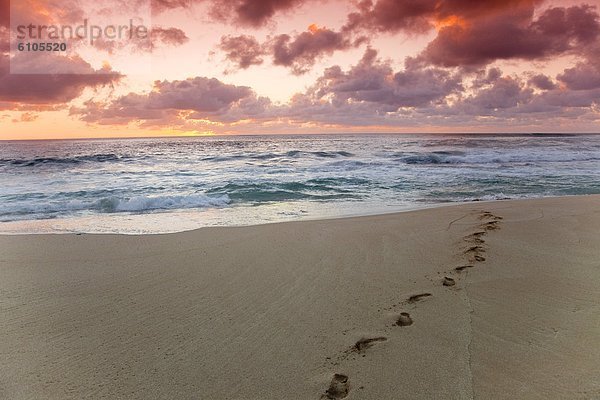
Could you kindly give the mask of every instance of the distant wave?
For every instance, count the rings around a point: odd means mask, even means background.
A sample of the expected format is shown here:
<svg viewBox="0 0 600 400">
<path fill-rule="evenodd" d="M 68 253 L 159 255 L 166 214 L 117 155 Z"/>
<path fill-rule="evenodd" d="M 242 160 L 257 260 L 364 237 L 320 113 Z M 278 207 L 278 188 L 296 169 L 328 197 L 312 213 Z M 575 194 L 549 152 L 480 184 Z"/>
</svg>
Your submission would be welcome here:
<svg viewBox="0 0 600 400">
<path fill-rule="evenodd" d="M 4 165 L 8 165 L 20 167 L 34 167 L 39 165 L 58 164 L 79 164 L 87 162 L 110 162 L 129 159 L 132 157 L 126 156 L 121 156 L 111 153 L 109 154 L 103 154 L 83 155 L 79 156 L 62 158 L 58 157 L 43 157 L 28 159 L 0 159 L 0 166 Z"/>
<path fill-rule="evenodd" d="M 452 151 L 438 151 L 418 154 L 414 153 L 410 154 L 396 154 L 391 157 L 408 165 L 429 164 L 496 164 L 548 162 L 568 162 L 599 161 L 600 157 L 591 154 L 581 153 L 575 153 L 564 151 L 559 153 L 542 155 L 540 154 L 534 155 L 526 153 L 520 154 L 502 154 L 502 155 L 490 153 L 489 154 L 481 153 L 470 155 L 462 152 Z"/>
<path fill-rule="evenodd" d="M 277 153 L 260 153 L 252 154 L 254 153 L 237 154 L 226 156 L 211 156 L 202 158 L 202 161 L 231 161 L 247 159 L 248 160 L 267 160 L 276 159 L 309 157 L 324 158 L 354 157 L 354 154 L 346 151 L 306 151 L 292 150 L 287 152 Z"/>
</svg>

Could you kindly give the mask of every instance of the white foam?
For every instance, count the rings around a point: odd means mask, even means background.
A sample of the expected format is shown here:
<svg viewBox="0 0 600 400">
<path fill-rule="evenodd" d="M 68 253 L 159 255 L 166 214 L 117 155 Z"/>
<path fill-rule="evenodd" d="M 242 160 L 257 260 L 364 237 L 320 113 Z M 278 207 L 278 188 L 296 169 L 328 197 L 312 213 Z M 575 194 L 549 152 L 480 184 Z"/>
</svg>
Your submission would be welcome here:
<svg viewBox="0 0 600 400">
<path fill-rule="evenodd" d="M 108 197 L 99 200 L 75 199 L 67 201 L 48 202 L 44 203 L 19 204 L 18 206 L 10 205 L 0 206 L 0 215 L 22 214 L 28 213 L 33 214 L 62 213 L 67 213 L 83 211 L 94 211 L 102 213 L 129 212 L 140 212 L 156 210 L 186 209 L 195 208 L 220 207 L 226 206 L 231 202 L 227 195 L 216 197 L 210 197 L 203 194 L 192 194 L 190 195 L 156 196 Z M 12 215 L 9 220 L 15 217 Z"/>
</svg>

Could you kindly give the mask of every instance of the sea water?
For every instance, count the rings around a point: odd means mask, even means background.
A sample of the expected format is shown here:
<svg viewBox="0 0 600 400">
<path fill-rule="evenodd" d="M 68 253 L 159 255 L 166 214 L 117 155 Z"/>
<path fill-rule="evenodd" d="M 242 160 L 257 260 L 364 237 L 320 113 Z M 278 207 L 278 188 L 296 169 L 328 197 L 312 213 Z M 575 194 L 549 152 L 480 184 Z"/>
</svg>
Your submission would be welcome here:
<svg viewBox="0 0 600 400">
<path fill-rule="evenodd" d="M 0 233 L 86 232 L 107 233 L 160 233 L 187 230 L 205 226 L 230 226 L 389 212 L 465 201 L 529 198 L 600 193 L 600 136 L 596 135 L 369 135 L 237 136 L 131 139 L 20 141 L 0 142 Z"/>
</svg>

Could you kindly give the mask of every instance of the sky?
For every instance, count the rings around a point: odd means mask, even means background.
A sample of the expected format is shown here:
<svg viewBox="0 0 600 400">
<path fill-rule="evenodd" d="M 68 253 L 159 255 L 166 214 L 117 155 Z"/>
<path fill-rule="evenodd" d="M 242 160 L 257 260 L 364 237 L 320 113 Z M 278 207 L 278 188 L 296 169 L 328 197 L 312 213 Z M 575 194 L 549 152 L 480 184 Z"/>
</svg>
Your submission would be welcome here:
<svg viewBox="0 0 600 400">
<path fill-rule="evenodd" d="M 537 0 L 185 0 L 0 0 L 0 140 L 238 134 L 536 132 L 600 133 L 600 0 Z M 66 51 L 19 51 L 19 46 L 50 42 L 65 45 Z M 74 36 L 64 34 L 86 24 L 103 31 L 95 36 L 89 30 Z M 110 29 L 128 26 L 117 38 Z"/>
</svg>

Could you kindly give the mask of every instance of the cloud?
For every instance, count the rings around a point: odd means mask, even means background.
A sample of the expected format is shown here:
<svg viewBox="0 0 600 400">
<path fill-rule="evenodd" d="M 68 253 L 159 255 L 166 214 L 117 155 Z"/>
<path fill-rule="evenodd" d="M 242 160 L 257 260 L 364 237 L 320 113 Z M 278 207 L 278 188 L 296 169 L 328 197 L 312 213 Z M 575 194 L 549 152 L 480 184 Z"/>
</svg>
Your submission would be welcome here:
<svg viewBox="0 0 600 400">
<path fill-rule="evenodd" d="M 572 53 L 577 53 L 597 40 L 600 34 L 600 24 L 595 7 L 583 5 L 565 8 L 557 7 L 545 10 L 534 20 L 534 8 L 520 8 L 477 18 L 466 24 L 457 23 L 441 28 L 436 38 L 429 44 L 420 57 L 425 62 L 449 67 L 485 65 L 496 60 L 516 59 L 535 60 Z"/>
<path fill-rule="evenodd" d="M 532 98 L 533 92 L 529 89 L 520 81 L 511 77 L 501 77 L 494 81 L 490 87 L 483 88 L 461 102 L 460 107 L 475 115 L 487 115 L 492 114 L 499 109 L 510 109 L 529 102 Z"/>
<path fill-rule="evenodd" d="M 534 5 L 544 0 L 498 0 L 484 1 L 462 0 L 417 0 L 409 1 L 387 0 L 379 0 L 374 2 L 370 0 L 363 0 L 358 3 L 356 11 L 349 14 L 345 29 L 351 30 L 360 29 L 375 32 L 396 33 L 400 31 L 421 34 L 428 32 L 441 24 L 461 22 L 487 15 L 514 9 L 526 7 L 531 9 Z"/>
<path fill-rule="evenodd" d="M 226 22 L 234 22 L 239 25 L 247 27 L 261 27 L 270 21 L 277 13 L 289 11 L 302 5 L 309 0 L 152 0 L 152 9 L 154 14 L 158 14 L 167 11 L 180 8 L 189 8 L 197 4 L 208 3 L 211 17 L 215 20 Z"/>
<path fill-rule="evenodd" d="M 376 1 L 362 0 L 357 3 L 356 10 L 348 15 L 346 24 L 338 30 L 312 26 L 308 31 L 297 34 L 279 34 L 262 44 L 250 36 L 224 37 L 220 45 L 227 59 L 241 69 L 262 63 L 266 55 L 271 55 L 273 64 L 291 68 L 293 73 L 300 74 L 307 72 L 319 58 L 369 42 L 367 35 L 404 32 L 412 34 L 424 34 L 434 29 L 438 30 L 437 35 L 418 58 L 422 63 L 446 67 L 466 66 L 471 68 L 485 65 L 497 60 L 516 59 L 535 60 L 568 54 L 575 54 L 597 41 L 600 35 L 600 23 L 596 8 L 588 5 L 549 8 L 536 13 L 536 7 L 544 0 L 495 0 L 483 2 L 475 2 L 471 0 L 418 0 L 412 1 L 380 0 Z M 239 20 L 243 25 L 257 27 L 261 26 L 278 12 L 292 9 L 303 4 L 306 0 L 264 1 L 236 0 L 232 1 L 210 0 L 213 16 L 224 21 Z"/>
<path fill-rule="evenodd" d="M 599 66 L 585 63 L 578 63 L 575 67 L 567 69 L 561 74 L 557 76 L 558 80 L 566 85 L 567 88 L 573 90 L 587 90 L 600 88 L 600 71 Z"/>
<path fill-rule="evenodd" d="M 118 51 L 128 50 L 132 52 L 153 52 L 157 47 L 164 46 L 170 46 L 177 47 L 190 41 L 185 32 L 177 28 L 165 28 L 157 26 L 151 28 L 149 34 L 145 36 L 135 37 L 117 40 L 113 40 L 102 38 L 96 39 L 93 44 L 94 48 L 113 54 Z"/>
<path fill-rule="evenodd" d="M 272 39 L 270 46 L 273 57 L 273 64 L 288 67 L 290 67 L 295 74 L 301 74 L 307 72 L 317 59 L 325 55 L 330 55 L 339 50 L 344 50 L 362 44 L 363 38 L 353 42 L 345 32 L 336 32 L 326 28 L 320 28 L 315 25 L 311 25 L 308 31 L 303 32 L 293 37 L 286 34 L 279 35 Z"/>
<path fill-rule="evenodd" d="M 211 15 L 217 19 L 230 22 L 232 14 L 237 23 L 244 26 L 257 27 L 263 26 L 277 13 L 290 10 L 299 6 L 306 2 L 306 0 L 211 0 Z"/>
<path fill-rule="evenodd" d="M 190 40 L 185 33 L 185 32 L 180 29 L 171 27 L 171 28 L 154 27 L 151 31 L 151 37 L 154 43 L 160 42 L 160 43 L 173 46 L 176 46 L 184 44 Z"/>
<path fill-rule="evenodd" d="M 0 26 L 6 27 L 10 27 L 10 0 L 0 0 Z"/>
<path fill-rule="evenodd" d="M 180 8 L 189 8 L 192 4 L 194 0 L 151 0 L 152 12 L 158 14 L 170 10 Z"/>
<path fill-rule="evenodd" d="M 27 25 L 33 23 L 38 25 L 67 24 L 82 22 L 85 18 L 84 11 L 80 0 L 0 0 L 0 9 L 7 10 L 8 14 L 4 15 L 0 20 L 0 24 L 8 25 L 10 17 L 12 25 Z"/>
<path fill-rule="evenodd" d="M 227 60 L 235 65 L 236 69 L 246 69 L 253 65 L 259 65 L 263 63 L 266 56 L 271 56 L 273 65 L 290 68 L 294 74 L 298 75 L 308 72 L 315 62 L 324 56 L 331 55 L 336 51 L 344 50 L 364 44 L 367 39 L 363 36 L 353 39 L 351 33 L 342 31 L 338 32 L 325 28 L 320 28 L 314 24 L 309 26 L 307 31 L 295 35 L 281 34 L 270 38 L 261 45 L 256 38 L 247 35 L 233 36 L 223 36 L 218 48 L 224 52 Z"/>
<path fill-rule="evenodd" d="M 253 65 L 259 65 L 263 63 L 263 57 L 266 53 L 264 46 L 259 43 L 254 37 L 246 35 L 242 35 L 238 36 L 223 36 L 218 47 L 221 51 L 225 52 L 226 59 L 234 64 L 241 69 L 246 69 Z"/>
<path fill-rule="evenodd" d="M 198 77 L 197 78 L 189 79 L 182 81 L 159 81 L 155 82 L 154 89 L 147 97 L 146 106 L 151 109 L 169 109 L 191 110 L 199 112 L 214 112 L 228 107 L 233 103 L 245 97 L 249 96 L 252 92 L 250 88 L 245 86 L 238 86 L 226 84 L 214 78 L 213 79 Z"/>
<path fill-rule="evenodd" d="M 13 119 L 12 122 L 32 122 L 38 119 L 39 118 L 39 114 L 29 112 L 25 112 L 21 114 L 19 119 Z"/>
<path fill-rule="evenodd" d="M 87 102 L 85 108 L 73 108 L 71 113 L 84 121 L 105 124 L 125 124 L 136 121 L 153 121 L 157 124 L 170 124 L 185 118 L 202 119 L 220 115 L 243 100 L 254 99 L 255 96 L 251 89 L 245 86 L 237 86 L 224 83 L 215 78 L 197 77 L 179 81 L 156 81 L 152 91 L 147 94 L 129 93 L 105 104 L 93 101 Z"/>
<path fill-rule="evenodd" d="M 67 103 L 81 95 L 85 88 L 95 88 L 116 83 L 123 77 L 119 74 L 108 70 L 95 70 L 86 62 L 78 57 L 71 57 L 51 55 L 45 55 L 35 58 L 36 67 L 42 74 L 33 73 L 25 74 L 10 74 L 9 56 L 4 55 L 0 62 L 0 101 L 5 109 L 21 109 L 25 105 L 54 105 Z M 11 62 L 17 64 L 21 61 L 19 56 L 15 56 Z M 51 72 L 67 72 L 65 73 L 49 73 Z M 37 72 L 31 69 L 27 71 Z"/>
<path fill-rule="evenodd" d="M 142 127 L 193 130 L 217 130 L 221 132 L 265 131 L 274 128 L 302 131 L 303 127 L 321 128 L 337 126 L 352 129 L 363 127 L 384 127 L 388 129 L 424 126 L 441 127 L 450 130 L 454 127 L 494 127 L 541 126 L 550 127 L 566 123 L 589 128 L 589 122 L 598 120 L 600 89 L 571 90 L 564 85 L 551 87 L 552 79 L 539 75 L 524 79 L 518 76 L 506 76 L 497 67 L 473 73 L 423 65 L 408 57 L 402 70 L 395 72 L 390 63 L 380 60 L 375 50 L 368 48 L 360 62 L 346 70 L 336 66 L 327 69 L 311 88 L 293 96 L 288 104 L 273 104 L 268 98 L 257 96 L 249 87 L 232 85 L 204 77 L 191 78 L 184 81 L 157 81 L 152 91 L 146 94 L 131 93 L 108 102 L 88 101 L 83 108 L 71 108 L 71 114 L 89 123 L 119 125 L 134 123 Z M 533 90 L 538 85 L 548 89 Z"/>
<path fill-rule="evenodd" d="M 329 68 L 312 89 L 314 101 L 320 101 L 326 98 L 331 100 L 332 105 L 339 105 L 360 102 L 367 102 L 379 105 L 385 110 L 395 110 L 400 107 L 414 107 L 423 106 L 442 99 L 452 93 L 461 89 L 460 77 L 454 75 L 447 71 L 436 68 L 424 68 L 408 59 L 404 70 L 395 73 L 390 65 L 377 59 L 377 52 L 372 49 L 368 49 L 359 63 L 346 72 L 337 66 Z"/>
<path fill-rule="evenodd" d="M 9 28 L 3 27 L 5 26 L 0 26 L 0 54 L 8 53 L 10 50 L 10 33 Z"/>
<path fill-rule="evenodd" d="M 371 0 L 359 1 L 356 11 L 348 15 L 348 19 L 345 29 L 348 30 L 363 29 L 378 32 L 389 32 L 406 31 L 420 33 L 424 33 L 433 28 L 432 18 L 434 15 L 436 7 L 436 1 L 432 0 L 399 1 L 391 0 L 380 0 L 373 3 Z"/>
<path fill-rule="evenodd" d="M 552 90 L 556 88 L 557 86 L 549 77 L 543 74 L 537 74 L 529 79 L 529 84 L 534 87 L 541 90 Z"/>
<path fill-rule="evenodd" d="M 311 121 L 342 126 L 378 126 L 399 127 L 430 125 L 449 129 L 454 126 L 496 126 L 505 130 L 507 124 L 550 127 L 568 121 L 590 127 L 587 121 L 600 120 L 597 109 L 600 103 L 600 89 L 588 84 L 586 90 L 574 90 L 559 87 L 548 77 L 541 75 L 535 76 L 527 81 L 518 76 L 506 76 L 497 67 L 474 73 L 466 71 L 452 73 L 449 69 L 426 66 L 414 59 L 407 59 L 403 70 L 396 72 L 387 64 L 378 60 L 375 50 L 368 50 L 358 64 L 346 72 L 338 67 L 329 68 L 312 88 L 305 93 L 297 94 L 286 108 L 278 110 L 279 119 L 287 119 L 300 123 Z M 545 88 L 541 93 L 533 90 L 536 85 Z"/>
<path fill-rule="evenodd" d="M 484 70 L 476 72 L 476 76 L 473 82 L 472 87 L 478 89 L 486 85 L 492 84 L 498 80 L 502 75 L 502 71 L 498 68 L 494 67 L 487 70 L 487 72 Z"/>
</svg>

